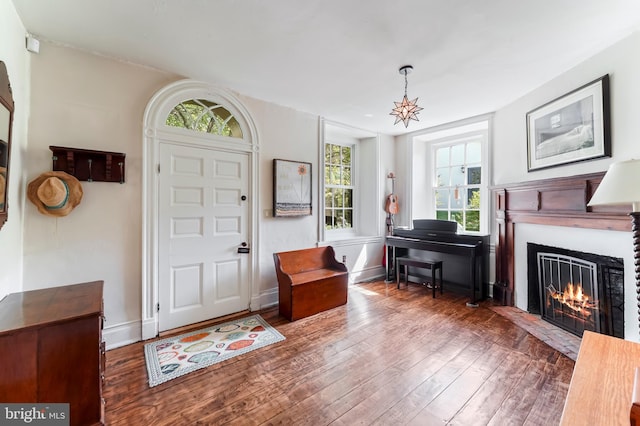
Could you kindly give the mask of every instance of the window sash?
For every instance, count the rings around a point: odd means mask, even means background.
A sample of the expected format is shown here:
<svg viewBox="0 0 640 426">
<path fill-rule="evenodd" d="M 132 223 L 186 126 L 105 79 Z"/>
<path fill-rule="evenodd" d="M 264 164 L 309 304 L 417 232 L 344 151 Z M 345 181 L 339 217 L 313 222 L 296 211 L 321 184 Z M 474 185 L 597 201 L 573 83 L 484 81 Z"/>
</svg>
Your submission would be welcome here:
<svg viewBox="0 0 640 426">
<path fill-rule="evenodd" d="M 325 146 L 324 185 L 324 199 L 325 231 L 330 232 L 349 230 L 355 229 L 355 209 L 354 162 L 354 156 L 355 146 L 326 141 Z"/>
<path fill-rule="evenodd" d="M 433 199 L 436 219 L 457 221 L 463 228 L 464 232 L 477 233 L 481 232 L 483 221 L 483 206 L 487 201 L 484 195 L 484 168 L 482 156 L 484 137 L 478 134 L 463 140 L 459 139 L 434 146 L 433 165 L 434 174 L 433 181 Z M 480 198 L 477 206 L 468 198 L 475 194 Z"/>
</svg>

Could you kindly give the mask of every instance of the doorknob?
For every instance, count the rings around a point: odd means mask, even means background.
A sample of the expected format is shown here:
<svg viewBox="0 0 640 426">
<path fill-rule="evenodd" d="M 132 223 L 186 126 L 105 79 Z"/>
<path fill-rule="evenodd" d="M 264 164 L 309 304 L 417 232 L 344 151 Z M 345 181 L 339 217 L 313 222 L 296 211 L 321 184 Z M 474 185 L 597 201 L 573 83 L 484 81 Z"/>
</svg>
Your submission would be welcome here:
<svg viewBox="0 0 640 426">
<path fill-rule="evenodd" d="M 247 198 L 247 196 L 243 195 L 241 197 L 242 202 L 243 200 L 244 202 Z"/>
<path fill-rule="evenodd" d="M 241 247 L 238 247 L 237 252 L 240 253 L 248 253 L 250 252 L 250 248 L 249 248 L 247 243 L 246 242 L 242 242 L 241 245 Z"/>
</svg>

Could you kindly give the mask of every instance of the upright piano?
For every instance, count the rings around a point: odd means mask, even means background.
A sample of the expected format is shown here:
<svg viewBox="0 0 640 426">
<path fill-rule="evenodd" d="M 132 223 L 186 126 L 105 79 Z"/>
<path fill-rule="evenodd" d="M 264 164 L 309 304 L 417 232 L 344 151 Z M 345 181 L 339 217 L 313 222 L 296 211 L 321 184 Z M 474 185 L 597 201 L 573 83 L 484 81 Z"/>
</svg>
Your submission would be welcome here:
<svg viewBox="0 0 640 426">
<path fill-rule="evenodd" d="M 475 306 L 477 301 L 485 298 L 488 284 L 489 262 L 489 235 L 483 235 L 458 233 L 458 222 L 451 221 L 427 219 L 413 220 L 413 228 L 394 228 L 392 235 L 386 237 L 386 277 L 388 281 L 395 280 L 395 257 L 407 255 L 411 257 L 443 261 L 443 278 L 448 288 L 468 294 L 470 299 L 468 305 Z M 411 268 L 408 273 L 411 280 L 416 281 L 422 281 L 424 276 L 420 268 Z"/>
</svg>

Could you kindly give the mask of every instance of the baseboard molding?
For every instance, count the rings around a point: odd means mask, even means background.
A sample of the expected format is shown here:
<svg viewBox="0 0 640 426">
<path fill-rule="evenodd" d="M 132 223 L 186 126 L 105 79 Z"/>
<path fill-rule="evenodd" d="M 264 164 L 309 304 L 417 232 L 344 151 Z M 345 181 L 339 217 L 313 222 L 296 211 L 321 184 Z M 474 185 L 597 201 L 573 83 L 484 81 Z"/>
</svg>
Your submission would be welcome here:
<svg viewBox="0 0 640 426">
<path fill-rule="evenodd" d="M 141 321 L 131 321 L 129 322 L 123 323 L 107 327 L 104 328 L 102 334 L 107 350 L 116 348 L 141 341 L 142 340 L 141 329 Z"/>
<path fill-rule="evenodd" d="M 279 302 L 279 296 L 277 287 L 276 287 L 262 292 L 259 296 L 257 305 L 258 307 L 256 310 L 266 309 L 272 307 L 277 306 Z"/>
<path fill-rule="evenodd" d="M 149 319 L 145 321 L 137 320 L 106 327 L 103 330 L 103 340 L 105 341 L 107 350 L 113 349 L 144 340 L 156 337 L 158 335 L 157 328 L 157 324 L 154 319 Z M 273 307 L 278 305 L 278 288 L 276 287 L 262 292 L 257 296 L 252 296 L 250 308 L 252 312 Z M 384 277 L 385 269 L 379 265 L 354 272 L 349 273 L 349 284 L 358 283 Z"/>
<path fill-rule="evenodd" d="M 142 340 L 145 340 L 157 337 L 159 333 L 158 324 L 155 318 L 150 318 L 142 321 L 142 337 L 141 335 Z"/>
<path fill-rule="evenodd" d="M 373 267 L 366 268 L 359 271 L 354 271 L 350 272 L 349 277 L 349 283 L 357 283 L 374 280 L 380 278 L 384 278 L 385 274 L 385 268 L 381 266 L 375 266 Z"/>
<path fill-rule="evenodd" d="M 158 335 L 157 323 L 153 317 L 144 321 L 136 320 L 103 328 L 103 340 L 105 341 L 107 350 L 116 348 L 130 344 L 157 337 Z M 264 292 L 257 296 L 252 297 L 251 304 L 251 310 L 255 311 L 278 305 L 278 289 L 276 288 Z"/>
<path fill-rule="evenodd" d="M 270 308 L 278 305 L 279 301 L 278 288 L 274 286 L 274 288 L 261 292 L 259 296 L 252 298 L 251 309 L 253 311 Z M 349 284 L 351 284 L 385 278 L 385 268 L 381 266 L 375 266 L 358 271 L 349 273 Z"/>
</svg>

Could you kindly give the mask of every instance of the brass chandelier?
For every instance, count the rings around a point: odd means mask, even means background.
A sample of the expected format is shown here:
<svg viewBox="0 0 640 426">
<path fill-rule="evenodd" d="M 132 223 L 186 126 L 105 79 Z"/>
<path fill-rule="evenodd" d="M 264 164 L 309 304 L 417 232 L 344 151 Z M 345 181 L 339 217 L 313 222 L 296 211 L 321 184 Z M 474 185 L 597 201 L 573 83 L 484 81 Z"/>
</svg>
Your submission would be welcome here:
<svg viewBox="0 0 640 426">
<path fill-rule="evenodd" d="M 417 105 L 418 98 L 409 101 L 407 95 L 407 74 L 411 72 L 414 68 L 410 65 L 406 65 L 399 68 L 399 73 L 404 75 L 405 83 L 405 92 L 402 101 L 398 102 L 394 102 L 395 106 L 390 114 L 397 117 L 396 118 L 394 125 L 402 121 L 407 129 L 410 120 L 419 121 L 417 114 L 424 109 Z"/>
</svg>

